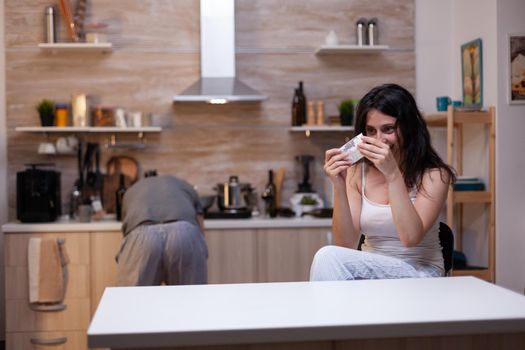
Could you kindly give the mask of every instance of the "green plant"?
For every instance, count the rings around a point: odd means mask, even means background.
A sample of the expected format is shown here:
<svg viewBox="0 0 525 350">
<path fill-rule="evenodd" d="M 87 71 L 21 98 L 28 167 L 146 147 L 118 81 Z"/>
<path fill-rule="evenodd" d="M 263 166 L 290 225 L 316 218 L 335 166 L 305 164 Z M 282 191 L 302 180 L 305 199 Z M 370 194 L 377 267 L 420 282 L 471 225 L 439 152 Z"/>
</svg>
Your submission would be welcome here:
<svg viewBox="0 0 525 350">
<path fill-rule="evenodd" d="M 318 201 L 314 198 L 308 195 L 304 195 L 306 196 L 303 196 L 300 202 L 301 205 L 314 205 L 318 204 Z"/>
<path fill-rule="evenodd" d="M 46 99 L 42 99 L 37 105 L 36 108 L 39 114 L 42 126 L 53 126 L 54 124 L 54 116 L 55 102 L 51 100 Z"/>
<path fill-rule="evenodd" d="M 354 104 L 352 99 L 346 99 L 342 101 L 341 102 L 338 107 L 341 116 L 342 115 L 353 115 L 354 109 Z"/>
<path fill-rule="evenodd" d="M 340 119 L 341 125 L 352 125 L 354 113 L 354 100 L 352 99 L 346 99 L 342 101 L 341 102 L 338 107 L 340 114 Z"/>
<path fill-rule="evenodd" d="M 55 102 L 51 100 L 45 99 L 43 99 L 43 100 L 39 102 L 37 106 L 37 110 L 41 116 L 48 116 L 53 114 L 54 112 Z"/>
</svg>

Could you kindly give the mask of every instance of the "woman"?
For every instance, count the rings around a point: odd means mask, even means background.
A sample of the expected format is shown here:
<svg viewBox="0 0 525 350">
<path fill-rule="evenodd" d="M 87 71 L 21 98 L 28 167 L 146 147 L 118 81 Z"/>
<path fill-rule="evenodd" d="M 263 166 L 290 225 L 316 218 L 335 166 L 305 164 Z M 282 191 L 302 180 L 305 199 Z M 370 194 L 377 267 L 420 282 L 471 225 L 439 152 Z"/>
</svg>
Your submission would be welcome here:
<svg viewBox="0 0 525 350">
<path fill-rule="evenodd" d="M 438 216 L 445 202 L 449 185 L 455 180 L 454 171 L 442 161 L 431 145 L 429 132 L 413 97 L 406 89 L 394 84 L 387 84 L 374 88 L 362 98 L 356 112 L 355 135 L 363 133 L 362 143 L 357 146 L 364 158 L 354 164 L 346 159 L 347 155 L 336 148 L 326 151 L 324 170 L 332 182 L 334 197 L 334 207 L 332 229 L 335 246 L 325 246 L 316 253 L 311 269 L 311 280 L 338 280 L 443 276 L 443 260 L 438 235 Z M 366 237 L 361 251 L 354 250 L 362 233 Z"/>
</svg>

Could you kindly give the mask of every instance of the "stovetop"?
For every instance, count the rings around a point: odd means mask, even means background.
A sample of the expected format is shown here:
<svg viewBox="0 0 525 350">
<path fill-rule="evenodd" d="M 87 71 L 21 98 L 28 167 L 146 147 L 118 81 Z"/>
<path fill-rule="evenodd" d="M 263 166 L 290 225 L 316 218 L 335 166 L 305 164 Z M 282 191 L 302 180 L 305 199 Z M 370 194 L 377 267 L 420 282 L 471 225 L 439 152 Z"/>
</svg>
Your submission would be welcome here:
<svg viewBox="0 0 525 350">
<path fill-rule="evenodd" d="M 207 219 L 241 219 L 250 218 L 251 216 L 251 211 L 249 210 L 241 210 L 237 211 L 211 211 L 205 212 L 204 217 Z"/>
</svg>

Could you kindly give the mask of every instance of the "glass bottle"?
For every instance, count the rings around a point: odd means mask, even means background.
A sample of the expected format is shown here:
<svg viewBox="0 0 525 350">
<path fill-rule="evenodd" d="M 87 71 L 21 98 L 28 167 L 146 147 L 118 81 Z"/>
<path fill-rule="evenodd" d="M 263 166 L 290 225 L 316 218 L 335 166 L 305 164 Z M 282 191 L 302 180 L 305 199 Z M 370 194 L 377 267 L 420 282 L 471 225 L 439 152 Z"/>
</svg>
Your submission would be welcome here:
<svg viewBox="0 0 525 350">
<path fill-rule="evenodd" d="M 277 216 L 276 193 L 276 187 L 273 181 L 273 170 L 269 170 L 268 175 L 268 182 L 265 187 L 262 197 L 265 201 L 266 214 L 273 218 Z"/>
<path fill-rule="evenodd" d="M 301 119 L 301 118 L 300 95 L 298 87 L 297 89 L 296 87 L 292 102 L 292 111 L 291 109 L 292 118 L 291 123 L 292 121 L 292 126 L 302 126 Z"/>
<path fill-rule="evenodd" d="M 120 174 L 119 182 L 119 186 L 117 190 L 116 191 L 116 204 L 115 208 L 116 212 L 116 217 L 118 221 L 122 221 L 122 211 L 123 197 L 125 193 L 126 190 L 125 185 L 125 176 L 122 174 Z"/>
<path fill-rule="evenodd" d="M 307 124 L 306 123 L 306 119 L 307 115 L 306 114 L 306 110 L 307 100 L 305 94 L 304 95 L 303 82 L 299 80 L 299 88 L 298 86 L 299 94 L 299 109 L 300 121 L 299 125 Z"/>
</svg>

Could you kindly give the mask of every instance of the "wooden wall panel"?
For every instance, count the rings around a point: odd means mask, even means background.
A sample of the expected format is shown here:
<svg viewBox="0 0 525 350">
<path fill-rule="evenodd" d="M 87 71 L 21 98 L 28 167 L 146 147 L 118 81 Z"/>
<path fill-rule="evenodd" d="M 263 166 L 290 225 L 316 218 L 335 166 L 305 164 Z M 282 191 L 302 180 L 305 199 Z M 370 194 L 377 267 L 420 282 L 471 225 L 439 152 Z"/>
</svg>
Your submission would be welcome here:
<svg viewBox="0 0 525 350">
<path fill-rule="evenodd" d="M 137 158 L 143 170 L 156 168 L 163 174 L 174 174 L 186 178 L 204 192 L 210 192 L 216 183 L 226 181 L 229 175 L 238 174 L 243 182 L 251 182 L 260 194 L 267 179 L 267 169 L 286 168 L 284 187 L 284 205 L 288 205 L 287 198 L 295 191 L 300 175 L 294 157 L 299 154 L 313 154 L 316 158 L 312 171 L 313 187 L 322 194 L 327 187 L 322 168 L 325 149 L 341 145 L 348 133 L 317 134 L 307 139 L 303 134 L 289 132 L 291 99 L 298 80 L 304 80 L 307 98 L 325 101 L 326 115 L 337 115 L 337 102 L 346 97 L 358 98 L 375 85 L 387 82 L 395 82 L 415 91 L 414 22 L 414 0 L 393 1 L 341 0 L 300 0 L 236 1 L 236 58 L 237 76 L 269 97 L 266 102 L 219 106 L 200 104 L 172 104 L 172 97 L 198 79 L 200 67 L 199 45 L 199 2 L 194 0 L 161 1 L 155 0 L 90 0 L 90 20 L 109 23 L 105 33 L 114 45 L 113 53 L 44 53 L 36 45 L 43 40 L 43 12 L 49 2 L 41 0 L 5 0 L 6 63 L 6 99 L 8 146 L 9 218 L 14 220 L 16 171 L 22 170 L 27 162 L 54 162 L 62 174 L 63 205 L 76 177 L 76 162 L 74 157 L 37 155 L 38 143 L 46 140 L 46 136 L 16 133 L 14 127 L 38 125 L 39 121 L 35 108 L 36 103 L 44 97 L 67 102 L 74 93 L 86 93 L 98 97 L 101 106 L 122 106 L 128 110 L 155 114 L 157 123 L 163 126 L 162 134 L 146 136 L 149 148 L 142 150 L 112 150 L 104 148 L 103 163 L 114 154 L 126 154 Z M 379 17 L 380 42 L 391 46 L 392 50 L 376 55 L 315 56 L 314 52 L 331 28 L 336 30 L 342 43 L 353 43 L 355 19 L 362 17 Z M 107 136 L 95 136 L 89 138 L 107 144 Z M 133 135 L 119 137 L 125 141 L 134 141 Z M 65 39 L 65 28 L 61 22 L 61 36 Z"/>
</svg>

